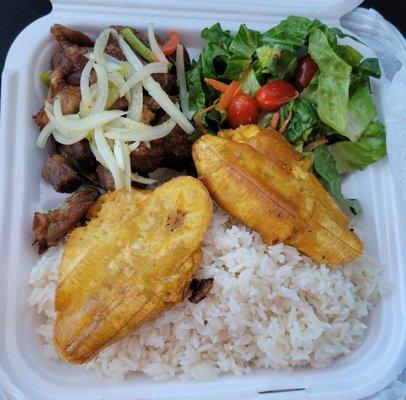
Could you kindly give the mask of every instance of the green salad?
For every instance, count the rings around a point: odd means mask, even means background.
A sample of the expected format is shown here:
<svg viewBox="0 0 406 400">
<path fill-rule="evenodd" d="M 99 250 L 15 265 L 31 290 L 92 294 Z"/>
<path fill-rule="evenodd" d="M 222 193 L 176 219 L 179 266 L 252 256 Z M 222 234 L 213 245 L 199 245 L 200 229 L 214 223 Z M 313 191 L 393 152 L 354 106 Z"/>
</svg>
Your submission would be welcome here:
<svg viewBox="0 0 406 400">
<path fill-rule="evenodd" d="M 354 48 L 346 44 L 340 44 L 340 39 L 347 37 L 359 41 L 354 37 L 347 35 L 337 28 L 330 28 L 317 19 L 313 20 L 302 17 L 290 16 L 268 31 L 261 33 L 241 25 L 235 36 L 228 30 L 223 30 L 219 23 L 203 30 L 200 36 L 207 41 L 198 59 L 187 73 L 190 109 L 195 112 L 196 136 L 208 133 L 216 134 L 220 129 L 253 123 L 257 123 L 265 127 L 270 126 L 281 132 L 290 143 L 304 156 L 313 159 L 313 171 L 335 197 L 355 214 L 360 211 L 357 200 L 344 198 L 341 192 L 342 175 L 354 170 L 361 170 L 383 157 L 386 153 L 384 125 L 377 120 L 377 110 L 371 92 L 370 77 L 379 78 L 381 74 L 377 58 L 366 58 Z"/>
</svg>

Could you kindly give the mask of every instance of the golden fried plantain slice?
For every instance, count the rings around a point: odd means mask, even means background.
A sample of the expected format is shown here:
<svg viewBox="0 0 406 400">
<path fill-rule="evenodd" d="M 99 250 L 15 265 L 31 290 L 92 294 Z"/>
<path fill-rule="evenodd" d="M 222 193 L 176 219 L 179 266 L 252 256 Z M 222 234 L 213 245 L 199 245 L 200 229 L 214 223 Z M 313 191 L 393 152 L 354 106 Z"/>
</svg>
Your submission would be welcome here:
<svg viewBox="0 0 406 400">
<path fill-rule="evenodd" d="M 344 227 L 332 218 L 328 211 L 321 202 L 317 202 L 311 197 L 307 197 L 306 204 L 312 211 L 311 217 L 305 220 L 299 225 L 295 229 L 294 233 L 284 242 L 295 247 L 318 263 L 343 265 L 353 260 L 359 256 L 363 249 L 362 243 L 355 234 L 348 229 L 348 226 Z"/>
<path fill-rule="evenodd" d="M 312 162 L 307 158 L 301 159 L 300 155 L 288 141 L 279 133 L 269 128 L 265 129 L 257 125 L 246 125 L 233 130 L 224 130 L 218 133 L 220 136 L 228 138 L 235 141 L 247 143 L 261 153 L 273 160 L 279 160 L 289 169 L 296 179 L 300 180 L 302 185 L 315 199 L 319 199 L 329 211 L 331 215 L 336 221 L 344 226 L 348 226 L 348 219 L 340 208 L 328 192 L 324 188 L 317 178 L 311 173 L 306 171 L 310 168 Z"/>
<path fill-rule="evenodd" d="M 68 237 L 60 267 L 55 302 L 57 316 L 54 331 L 54 344 L 62 357 L 72 363 L 83 363 L 89 361 L 104 347 L 120 339 L 144 322 L 162 311 L 183 300 L 196 270 L 201 262 L 202 256 L 200 248 L 212 216 L 211 200 L 204 186 L 196 179 L 189 177 L 178 177 L 164 184 L 152 192 L 133 189 L 110 192 L 102 198 L 99 213 L 84 227 L 78 228 Z"/>
<path fill-rule="evenodd" d="M 224 130 L 219 132 L 219 136 L 243 143 L 247 143 L 256 150 L 272 159 L 284 164 L 290 168 L 293 164 L 297 164 L 303 166 L 307 169 L 311 166 L 306 160 L 301 160 L 300 155 L 286 139 L 280 134 L 270 128 L 264 129 L 258 125 L 245 125 L 233 130 Z"/>
<path fill-rule="evenodd" d="M 275 162 L 261 154 L 245 143 L 241 143 L 210 135 L 205 135 L 195 142 L 192 149 L 193 158 L 200 178 L 220 207 L 260 234 L 267 243 L 283 240 L 292 235 L 295 222 L 299 217 L 299 212 L 302 196 L 298 186 L 289 177 L 289 172 L 283 163 Z"/>
<path fill-rule="evenodd" d="M 266 244 L 281 240 L 294 246 L 317 262 L 329 264 L 344 264 L 356 258 L 363 250 L 363 244 L 349 228 L 349 220 L 313 174 L 308 171 L 309 163 L 301 159 L 299 153 L 277 132 L 254 125 L 249 125 L 233 130 L 222 130 L 219 134 L 224 141 L 222 150 L 218 148 L 215 152 L 222 162 L 213 163 L 213 150 L 204 144 L 208 139 L 204 136 L 194 145 L 193 154 L 199 176 L 219 205 L 246 225 L 260 233 Z M 293 201 L 296 207 L 294 218 L 286 218 L 286 214 L 271 213 L 271 219 L 267 214 L 264 204 L 260 204 L 258 186 L 262 189 L 261 196 L 266 197 L 262 192 L 273 195 L 272 210 L 278 210 L 277 203 L 285 210 L 289 200 Z M 248 176 L 257 183 L 259 175 L 265 177 L 269 173 L 284 178 L 277 180 L 267 179 L 268 184 L 254 185 L 247 189 L 232 176 L 239 175 Z M 286 223 L 285 238 L 280 233 L 280 226 Z M 220 165 L 227 164 L 228 171 Z M 232 151 L 233 155 L 225 156 Z M 217 178 L 222 174 L 222 179 Z"/>
</svg>

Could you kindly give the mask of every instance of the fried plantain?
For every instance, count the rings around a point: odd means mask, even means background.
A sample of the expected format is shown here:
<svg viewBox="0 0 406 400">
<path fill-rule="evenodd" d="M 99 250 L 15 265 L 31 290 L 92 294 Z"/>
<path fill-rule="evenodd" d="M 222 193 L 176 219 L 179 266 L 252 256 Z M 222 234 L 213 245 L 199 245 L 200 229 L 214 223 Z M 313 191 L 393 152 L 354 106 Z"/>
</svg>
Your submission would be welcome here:
<svg viewBox="0 0 406 400">
<path fill-rule="evenodd" d="M 289 172 L 284 164 L 275 162 L 257 151 L 247 144 L 233 141 L 211 135 L 205 135 L 194 143 L 192 151 L 193 158 L 200 178 L 205 185 L 216 202 L 225 210 L 255 231 L 259 232 L 267 243 L 271 243 L 285 239 L 291 235 L 296 221 L 299 217 L 300 204 L 303 200 L 300 190 L 289 177 Z"/>
<path fill-rule="evenodd" d="M 212 215 L 211 200 L 204 186 L 196 179 L 189 177 L 178 177 L 151 191 L 133 189 L 110 192 L 101 198 L 97 215 L 84 227 L 78 228 L 68 237 L 59 271 L 55 304 L 57 315 L 54 331 L 54 343 L 60 355 L 69 362 L 80 364 L 90 361 L 101 349 L 125 336 L 138 326 L 162 311 L 184 300 L 194 274 L 202 259 L 201 246 Z"/>
<path fill-rule="evenodd" d="M 298 152 L 277 132 L 254 125 L 249 125 L 233 130 L 220 131 L 219 137 L 205 135 L 193 145 L 193 157 L 200 178 L 219 205 L 241 222 L 258 232 L 266 243 L 281 241 L 294 246 L 317 262 L 329 264 L 344 264 L 356 258 L 363 250 L 363 244 L 349 228 L 349 220 L 316 178 L 309 170 L 310 164 L 307 160 L 303 160 Z"/>
</svg>

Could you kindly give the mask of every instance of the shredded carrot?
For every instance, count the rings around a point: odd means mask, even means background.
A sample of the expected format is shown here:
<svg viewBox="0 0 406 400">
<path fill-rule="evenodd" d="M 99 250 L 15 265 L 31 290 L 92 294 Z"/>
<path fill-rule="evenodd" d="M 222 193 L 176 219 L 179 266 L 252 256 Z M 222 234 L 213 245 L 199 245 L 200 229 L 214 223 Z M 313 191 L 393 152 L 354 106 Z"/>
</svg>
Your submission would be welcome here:
<svg viewBox="0 0 406 400">
<path fill-rule="evenodd" d="M 210 111 L 215 108 L 215 104 L 213 104 L 209 106 L 200 113 L 204 114 Z"/>
<path fill-rule="evenodd" d="M 229 87 L 229 85 L 214 79 L 210 78 L 204 78 L 205 83 L 207 84 L 216 90 L 224 94 Z"/>
<path fill-rule="evenodd" d="M 152 61 L 157 62 L 159 62 L 159 60 L 153 53 L 151 57 L 152 59 Z"/>
<path fill-rule="evenodd" d="M 279 113 L 277 112 L 273 114 L 272 117 L 271 121 L 270 126 L 274 131 L 275 129 L 276 131 L 277 127 L 279 120 Z"/>
<path fill-rule="evenodd" d="M 169 35 L 169 40 L 162 46 L 161 47 L 162 50 L 165 55 L 169 55 L 173 54 L 176 50 L 177 47 L 180 42 L 180 35 L 176 32 L 170 32 Z"/>
<path fill-rule="evenodd" d="M 285 131 L 291 119 L 292 115 L 292 109 L 291 111 L 290 109 L 289 114 L 287 118 L 284 122 L 282 126 L 279 130 L 280 133 L 283 134 L 284 134 Z"/>
<path fill-rule="evenodd" d="M 224 110 L 227 109 L 228 105 L 229 105 L 232 98 L 240 88 L 240 82 L 238 81 L 232 81 L 227 89 L 221 96 L 218 105 L 219 108 Z"/>
<path fill-rule="evenodd" d="M 325 138 L 317 140 L 316 140 L 306 145 L 303 149 L 303 151 L 308 152 L 312 151 L 313 150 L 321 145 L 328 143 L 328 140 Z"/>
</svg>

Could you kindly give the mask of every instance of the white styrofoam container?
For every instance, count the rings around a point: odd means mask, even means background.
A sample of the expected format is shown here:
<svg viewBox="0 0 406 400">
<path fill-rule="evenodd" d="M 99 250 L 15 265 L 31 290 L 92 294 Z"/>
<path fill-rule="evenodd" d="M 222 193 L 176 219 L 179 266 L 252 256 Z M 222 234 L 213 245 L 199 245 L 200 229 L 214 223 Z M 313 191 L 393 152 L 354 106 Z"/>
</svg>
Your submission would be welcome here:
<svg viewBox="0 0 406 400">
<path fill-rule="evenodd" d="M 142 0 L 135 3 L 129 0 L 90 0 L 54 0 L 52 13 L 31 24 L 17 38 L 10 49 L 2 76 L 0 155 L 0 209 L 1 221 L 0 242 L 1 268 L 0 291 L 0 392 L 8 399 L 62 400 L 74 399 L 145 400 L 230 399 L 325 399 L 334 400 L 359 399 L 382 388 L 395 378 L 403 366 L 406 356 L 406 284 L 404 268 L 405 264 L 406 229 L 403 223 L 405 209 L 385 159 L 361 173 L 354 173 L 346 180 L 344 190 L 360 199 L 364 211 L 356 224 L 365 234 L 365 249 L 380 260 L 384 273 L 384 278 L 392 287 L 392 292 L 383 298 L 371 314 L 366 340 L 350 356 L 339 359 L 326 369 L 301 368 L 292 371 L 258 370 L 244 377 L 225 376 L 211 382 L 179 381 L 156 382 L 142 375 L 120 383 L 101 378 L 81 367 L 47 361 L 43 354 L 42 344 L 35 331 L 39 322 L 36 312 L 27 306 L 29 291 L 28 276 L 37 256 L 32 244 L 31 222 L 34 209 L 38 203 L 45 207 L 55 206 L 62 198 L 41 181 L 40 174 L 45 158 L 45 152 L 34 147 L 38 131 L 30 118 L 42 104 L 45 93 L 38 79 L 39 72 L 47 68 L 55 46 L 49 34 L 49 27 L 56 21 L 94 34 L 110 24 L 128 24 L 144 29 L 149 22 L 154 22 L 158 31 L 178 30 L 192 56 L 196 55 L 201 44 L 200 33 L 202 28 L 218 21 L 233 31 L 243 22 L 256 29 L 265 30 L 289 14 L 319 17 L 328 24 L 339 26 L 339 17 L 357 6 L 360 0 L 308 0 L 304 2 L 285 0 L 247 2 L 243 0 L 204 1 L 182 0 L 176 1 Z M 383 79 L 372 84 L 380 109 L 387 82 Z M 363 47 L 362 53 L 371 56 L 371 51 Z"/>
</svg>

